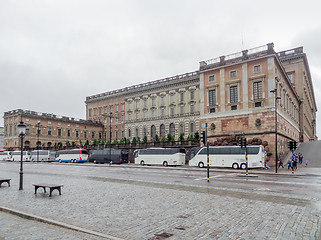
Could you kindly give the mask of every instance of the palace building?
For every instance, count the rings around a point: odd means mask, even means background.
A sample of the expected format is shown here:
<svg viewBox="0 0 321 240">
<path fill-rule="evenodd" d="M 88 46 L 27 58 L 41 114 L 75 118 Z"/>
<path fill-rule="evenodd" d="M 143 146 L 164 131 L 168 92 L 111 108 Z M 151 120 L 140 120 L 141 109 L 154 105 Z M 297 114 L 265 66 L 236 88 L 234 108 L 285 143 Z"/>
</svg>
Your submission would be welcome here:
<svg viewBox="0 0 321 240">
<path fill-rule="evenodd" d="M 269 44 L 237 53 L 200 62 L 200 66 L 197 71 L 123 88 L 118 90 L 108 92 L 87 97 L 86 102 L 87 120 L 99 121 L 103 120 L 106 136 L 118 139 L 125 137 L 131 139 L 135 137 L 141 139 L 145 136 L 151 141 L 156 135 L 163 137 L 170 133 L 177 140 L 182 133 L 186 137 L 193 133 L 205 130 L 202 126 L 207 122 L 208 140 L 214 144 L 219 138 L 238 135 L 242 135 L 248 138 L 256 138 L 269 143 L 272 153 L 275 145 L 275 112 L 277 112 L 277 120 L 278 148 L 282 154 L 287 151 L 287 142 L 293 140 L 302 142 L 316 139 L 316 105 L 311 76 L 307 59 L 302 47 L 284 51 L 278 53 L 274 51 L 274 44 Z"/>
<path fill-rule="evenodd" d="M 73 144 L 85 144 L 86 140 L 98 139 L 102 132 L 102 124 L 94 123 L 90 121 L 57 115 L 26 110 L 19 109 L 17 110 L 9 111 L 4 113 L 4 149 L 11 150 L 20 149 L 20 139 L 17 132 L 17 127 L 21 120 L 26 124 L 26 134 L 24 138 L 24 147 L 31 149 L 34 149 L 38 147 L 45 148 L 53 148 L 60 144 L 66 146 L 67 141 L 72 147 Z"/>
<path fill-rule="evenodd" d="M 100 140 L 107 141 L 118 141 L 124 138 L 153 141 L 156 135 L 161 139 L 169 134 L 176 140 L 181 136 L 187 137 L 197 132 L 207 130 L 208 141 L 212 144 L 220 144 L 227 139 L 233 139 L 233 136 L 245 136 L 248 140 L 255 139 L 259 144 L 264 143 L 269 146 L 272 158 L 275 147 L 275 136 L 277 132 L 278 141 L 277 145 L 279 153 L 287 153 L 287 142 L 291 140 L 304 142 L 316 139 L 316 115 L 317 109 L 310 70 L 306 54 L 301 47 L 275 53 L 273 43 L 200 62 L 199 69 L 188 73 L 140 84 L 86 97 L 86 120 L 81 120 L 49 114 L 18 110 L 6 112 L 4 116 L 4 149 L 13 149 L 19 146 L 16 130 L 21 118 L 29 126 L 25 144 L 34 148 L 39 140 L 36 130 L 38 121 L 41 121 L 41 145 L 46 147 L 51 146 L 59 142 L 72 142 Z"/>
</svg>

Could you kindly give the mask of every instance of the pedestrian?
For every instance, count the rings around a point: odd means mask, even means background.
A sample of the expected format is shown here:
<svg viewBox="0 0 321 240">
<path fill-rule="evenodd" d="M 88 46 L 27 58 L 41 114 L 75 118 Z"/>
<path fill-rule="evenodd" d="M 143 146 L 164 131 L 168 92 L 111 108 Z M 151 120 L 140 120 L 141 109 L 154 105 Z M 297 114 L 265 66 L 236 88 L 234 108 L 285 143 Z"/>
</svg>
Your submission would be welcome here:
<svg viewBox="0 0 321 240">
<path fill-rule="evenodd" d="M 301 165 L 303 161 L 303 157 L 301 153 L 300 152 L 298 156 L 299 160 L 299 162 Z"/>
<path fill-rule="evenodd" d="M 292 165 L 292 163 L 291 159 L 289 160 L 288 161 L 288 169 L 290 169 Z"/>
<path fill-rule="evenodd" d="M 293 170 L 297 170 L 297 159 L 295 158 L 293 162 L 292 170 L 295 169 Z"/>
<path fill-rule="evenodd" d="M 280 157 L 279 159 L 279 163 L 278 168 L 280 168 L 280 167 L 284 168 L 282 159 Z"/>
<path fill-rule="evenodd" d="M 305 167 L 307 167 L 309 163 L 308 159 L 306 159 L 305 162 Z"/>
<path fill-rule="evenodd" d="M 266 158 L 264 163 L 265 165 L 265 169 L 269 169 L 268 170 L 271 168 L 267 165 L 267 161 Z"/>
</svg>

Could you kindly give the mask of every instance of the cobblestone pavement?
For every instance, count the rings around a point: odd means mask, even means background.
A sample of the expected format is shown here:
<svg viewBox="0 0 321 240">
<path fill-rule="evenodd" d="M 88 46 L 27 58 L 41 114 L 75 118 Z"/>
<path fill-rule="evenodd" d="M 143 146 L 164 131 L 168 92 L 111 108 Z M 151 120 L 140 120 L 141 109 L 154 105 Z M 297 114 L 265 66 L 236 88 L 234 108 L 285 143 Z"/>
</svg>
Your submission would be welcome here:
<svg viewBox="0 0 321 240">
<path fill-rule="evenodd" d="M 101 239 L 92 235 L 66 229 L 62 228 L 58 228 L 49 224 L 41 223 L 36 221 L 32 221 L 6 213 L 0 212 L 0 240 L 5 239 L 15 239 L 19 240 L 34 239 L 63 239 L 76 240 L 81 239 L 96 240 Z"/>
<path fill-rule="evenodd" d="M 19 179 L 18 164 L 0 163 L 0 176 L 12 178 L 11 188 L 3 184 L 0 190 L 0 207 L 7 208 L 59 222 L 63 225 L 70 225 L 96 233 L 100 233 L 104 236 L 98 236 L 26 219 L 10 215 L 0 211 L 0 238 L 13 239 L 100 239 L 108 238 L 131 239 L 220 239 L 319 239 L 321 210 L 312 206 L 309 197 L 293 199 L 283 196 L 276 197 L 267 193 L 257 198 L 243 197 L 251 192 L 236 193 L 222 189 L 198 188 L 186 185 L 159 183 L 146 183 L 138 181 L 129 181 L 108 178 L 108 172 L 106 168 L 106 176 L 95 177 L 95 169 L 91 176 L 82 176 L 76 167 L 70 166 L 70 175 L 62 174 L 60 169 L 67 166 L 52 166 L 52 174 L 42 174 L 37 171 L 33 171 L 31 165 L 25 165 L 26 170 L 24 176 L 24 191 L 18 191 Z M 55 189 L 51 198 L 39 189 L 36 196 L 32 184 L 41 182 L 64 184 L 61 197 Z"/>
</svg>

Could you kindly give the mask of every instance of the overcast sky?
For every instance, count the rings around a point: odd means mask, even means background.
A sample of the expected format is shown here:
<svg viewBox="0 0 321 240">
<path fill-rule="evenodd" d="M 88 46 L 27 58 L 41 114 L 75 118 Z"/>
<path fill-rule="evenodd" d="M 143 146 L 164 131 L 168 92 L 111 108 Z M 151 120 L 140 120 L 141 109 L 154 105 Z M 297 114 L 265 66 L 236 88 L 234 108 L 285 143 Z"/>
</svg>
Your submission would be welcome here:
<svg viewBox="0 0 321 240">
<path fill-rule="evenodd" d="M 238 52 L 273 42 L 276 52 L 302 46 L 307 54 L 313 81 L 316 99 L 319 111 L 317 115 L 317 135 L 321 136 L 321 18 L 320 10 L 321 4 L 317 0 L 293 1 L 253 1 L 247 0 L 237 1 L 195 0 L 119 0 L 115 1 L 103 0 L 0 0 L 0 114 L 19 108 L 85 119 L 85 97 L 91 95 L 198 70 L 200 61 Z M 0 126 L 3 126 L 3 118 L 0 119 Z"/>
</svg>

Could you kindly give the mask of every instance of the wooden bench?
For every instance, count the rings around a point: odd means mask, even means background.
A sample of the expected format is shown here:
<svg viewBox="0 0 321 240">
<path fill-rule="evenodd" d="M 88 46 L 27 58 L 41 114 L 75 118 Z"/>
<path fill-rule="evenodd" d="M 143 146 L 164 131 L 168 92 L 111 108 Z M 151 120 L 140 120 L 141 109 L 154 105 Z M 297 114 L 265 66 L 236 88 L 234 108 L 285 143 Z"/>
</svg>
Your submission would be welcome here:
<svg viewBox="0 0 321 240">
<path fill-rule="evenodd" d="M 38 188 L 43 188 L 43 189 L 46 194 L 46 188 L 49 188 L 50 192 L 49 197 L 51 197 L 52 193 L 53 190 L 57 189 L 59 191 L 59 195 L 61 195 L 61 187 L 63 187 L 63 185 L 49 184 L 33 184 L 34 187 L 35 185 L 35 195 L 37 192 Z"/>
<path fill-rule="evenodd" d="M 9 187 L 10 187 L 10 180 L 12 179 L 0 179 L 0 188 L 2 184 L 2 183 L 7 182 Z"/>
</svg>

